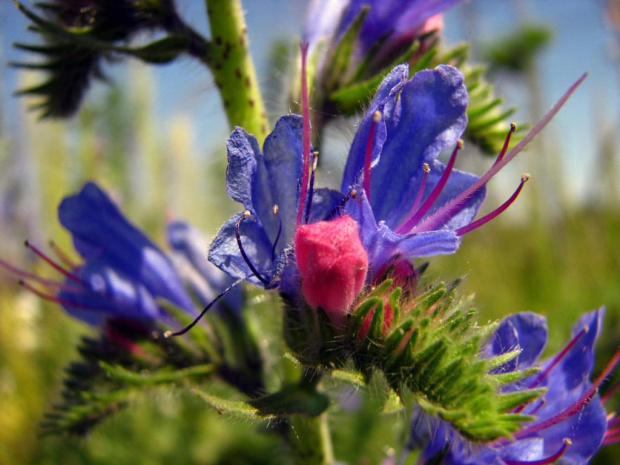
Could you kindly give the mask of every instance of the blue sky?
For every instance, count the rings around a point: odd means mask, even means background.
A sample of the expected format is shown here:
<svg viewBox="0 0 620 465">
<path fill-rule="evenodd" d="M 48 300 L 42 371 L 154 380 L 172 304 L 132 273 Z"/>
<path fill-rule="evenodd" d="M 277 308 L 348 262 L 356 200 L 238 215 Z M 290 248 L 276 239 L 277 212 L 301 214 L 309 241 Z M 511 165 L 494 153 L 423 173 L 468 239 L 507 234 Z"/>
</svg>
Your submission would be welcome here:
<svg viewBox="0 0 620 465">
<path fill-rule="evenodd" d="M 592 170 L 591 157 L 597 145 L 597 124 L 617 125 L 620 105 L 619 80 L 610 58 L 612 34 L 604 21 L 604 5 L 602 1 L 588 0 L 517 0 L 472 0 L 469 5 L 458 6 L 446 14 L 446 38 L 449 44 L 474 38 L 481 47 L 518 26 L 519 11 L 517 5 L 535 22 L 550 25 L 554 31 L 553 41 L 541 58 L 539 70 L 542 89 L 542 107 L 546 109 L 586 70 L 590 73 L 585 84 L 552 123 L 550 131 L 558 137 L 567 174 L 575 179 L 575 192 L 582 192 Z M 199 64 L 186 59 L 169 66 L 155 68 L 155 81 L 157 85 L 156 110 L 161 126 L 165 131 L 172 115 L 189 115 L 194 124 L 199 143 L 222 147 L 228 129 L 210 76 Z M 269 46 L 277 39 L 298 37 L 303 27 L 305 2 L 298 0 L 248 0 L 243 2 L 246 10 L 251 47 L 261 83 L 277 78 L 268 67 Z M 24 54 L 10 47 L 12 41 L 32 42 L 35 35 L 26 31 L 27 23 L 8 0 L 0 0 L 0 33 L 3 37 L 0 58 L 3 62 L 24 59 Z M 508 104 L 520 106 L 522 110 L 515 120 L 527 120 L 524 86 L 510 78 L 501 78 L 499 84 Z M 5 68 L 1 90 L 5 115 L 16 114 L 16 99 L 10 95 L 17 88 L 16 72 Z M 203 0 L 180 0 L 179 9 L 200 30 L 207 31 Z M 468 23 L 473 11 L 475 15 L 475 26 Z M 113 75 L 123 77 L 121 67 Z M 10 127 L 12 118 L 6 118 Z"/>
</svg>

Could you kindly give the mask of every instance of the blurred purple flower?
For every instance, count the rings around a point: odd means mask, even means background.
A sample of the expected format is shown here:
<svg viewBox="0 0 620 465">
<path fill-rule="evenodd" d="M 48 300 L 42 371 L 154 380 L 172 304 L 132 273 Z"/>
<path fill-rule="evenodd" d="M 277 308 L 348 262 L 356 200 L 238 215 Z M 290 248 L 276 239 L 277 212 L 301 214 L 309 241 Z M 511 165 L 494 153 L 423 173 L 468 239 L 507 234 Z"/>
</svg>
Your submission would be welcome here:
<svg viewBox="0 0 620 465">
<path fill-rule="evenodd" d="M 601 375 L 592 383 L 590 379 L 594 364 L 594 345 L 602 330 L 604 308 L 584 314 L 573 327 L 573 338 L 565 349 L 550 359 L 537 362 L 547 342 L 547 330 L 545 318 L 533 313 L 522 313 L 510 316 L 503 320 L 494 336 L 483 349 L 483 355 L 490 358 L 517 349 L 523 350 L 518 357 L 498 368 L 493 372 L 506 373 L 539 365 L 542 372 L 503 387 L 504 392 L 526 388 L 545 387 L 549 390 L 538 400 L 515 409 L 516 413 L 535 416 L 535 420 L 525 426 L 510 439 L 501 439 L 489 444 L 473 444 L 458 434 L 446 423 L 416 408 L 412 422 L 412 447 L 423 447 L 421 463 L 522 465 L 533 463 L 541 465 L 553 462 L 561 458 L 562 463 L 574 465 L 587 463 L 602 445 L 607 429 L 607 416 L 596 390 L 618 362 L 618 352 Z"/>
<path fill-rule="evenodd" d="M 41 297 L 59 303 L 71 315 L 90 324 L 100 324 L 110 318 L 118 318 L 147 323 L 168 318 L 167 312 L 156 302 L 160 297 L 195 316 L 196 310 L 171 260 L 152 242 L 123 216 L 117 206 L 113 204 L 104 191 L 93 182 L 88 182 L 78 194 L 64 198 L 58 209 L 59 222 L 72 234 L 74 247 L 84 260 L 83 264 L 75 265 L 60 252 L 60 258 L 65 264 L 58 263 L 31 244 L 26 243 L 36 254 L 65 276 L 64 282 L 60 283 L 42 278 L 16 268 L 4 262 L 0 264 L 24 278 L 22 284 Z"/>
</svg>

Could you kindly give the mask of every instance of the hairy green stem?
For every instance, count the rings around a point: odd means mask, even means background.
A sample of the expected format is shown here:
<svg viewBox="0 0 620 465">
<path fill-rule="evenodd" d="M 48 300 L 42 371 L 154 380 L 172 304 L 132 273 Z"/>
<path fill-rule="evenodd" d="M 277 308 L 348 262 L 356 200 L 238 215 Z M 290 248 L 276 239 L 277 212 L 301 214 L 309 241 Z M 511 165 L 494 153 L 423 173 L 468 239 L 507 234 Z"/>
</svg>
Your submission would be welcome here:
<svg viewBox="0 0 620 465">
<path fill-rule="evenodd" d="M 261 144 L 268 132 L 268 124 L 263 102 L 258 85 L 254 68 L 249 52 L 246 26 L 240 0 L 206 0 L 211 32 L 211 48 L 207 63 L 214 76 L 230 126 L 241 126 L 256 137 Z"/>
<path fill-rule="evenodd" d="M 291 450 L 293 462 L 299 465 L 329 465 L 334 463 L 333 451 L 327 418 L 327 413 L 323 413 L 317 417 L 310 417 L 303 415 L 294 415 L 289 418 L 290 428 L 287 440 L 289 446 Z"/>
</svg>

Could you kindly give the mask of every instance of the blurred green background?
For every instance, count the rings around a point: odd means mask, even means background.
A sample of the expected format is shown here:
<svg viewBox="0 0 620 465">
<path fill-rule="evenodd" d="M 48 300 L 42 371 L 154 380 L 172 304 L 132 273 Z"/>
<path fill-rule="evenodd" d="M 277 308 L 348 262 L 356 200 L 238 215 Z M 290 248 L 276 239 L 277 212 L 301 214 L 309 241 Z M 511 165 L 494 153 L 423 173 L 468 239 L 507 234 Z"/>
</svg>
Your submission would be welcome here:
<svg viewBox="0 0 620 465">
<path fill-rule="evenodd" d="M 97 88 L 77 117 L 67 122 L 38 122 L 21 101 L 0 120 L 12 119 L 11 131 L 5 123 L 0 134 L 0 256 L 7 261 L 49 276 L 54 276 L 23 249 L 24 238 L 44 246 L 51 238 L 66 251 L 72 251 L 69 239 L 56 222 L 55 208 L 63 196 L 78 189 L 85 180 L 93 178 L 112 193 L 129 217 L 164 245 L 164 224 L 170 218 L 187 219 L 210 235 L 237 208 L 224 196 L 225 132 L 217 133 L 206 143 L 195 122 L 181 111 L 168 116 L 156 110 L 157 82 L 149 69 L 132 62 L 114 87 Z M 599 368 L 610 358 L 620 338 L 620 155 L 618 147 L 618 102 L 600 105 L 600 96 L 587 97 L 594 116 L 592 144 L 575 166 L 588 172 L 585 188 L 575 194 L 577 179 L 564 168 L 567 134 L 559 134 L 552 124 L 491 187 L 486 207 L 498 205 L 515 185 L 521 170 L 533 175 L 520 199 L 508 214 L 466 237 L 457 255 L 432 259 L 429 275 L 447 280 L 464 275 L 463 292 L 475 293 L 481 320 L 495 319 L 514 311 L 532 310 L 548 316 L 550 330 L 549 350 L 557 350 L 569 339 L 571 325 L 581 313 L 606 304 L 606 327 L 596 355 Z M 256 431 L 253 424 L 221 419 L 193 396 L 179 391 L 157 391 L 105 422 L 86 438 L 38 437 L 38 422 L 59 398 L 64 366 L 75 357 L 79 337 L 93 331 L 65 315 L 57 306 L 44 303 L 18 287 L 14 276 L 0 271 L 0 464 L 282 463 L 283 457 L 274 438 Z M 377 457 L 385 453 L 381 446 L 383 436 L 394 435 L 394 417 L 383 418 L 383 430 L 372 410 L 362 410 L 354 425 L 367 415 L 369 425 L 347 431 L 345 417 L 336 416 L 335 434 L 342 449 L 355 450 L 358 457 Z M 540 114 L 541 75 L 536 57 L 521 69 L 506 70 L 499 61 L 495 74 L 501 85 L 499 93 L 516 85 L 525 101 L 507 101 L 522 106 L 521 120 L 534 121 Z M 613 7 L 618 21 L 618 2 L 611 0 L 597 5 L 608 21 L 610 43 L 618 49 L 619 24 L 613 22 Z M 462 167 L 481 174 L 490 161 L 471 149 L 461 158 Z M 600 453 L 597 463 L 618 463 L 620 446 L 612 446 Z M 275 87 L 282 77 L 267 75 L 262 82 L 265 89 Z M 22 85 L 38 77 L 23 73 L 19 78 Z M 477 57 L 481 59 L 488 48 L 481 42 Z M 476 9 L 470 5 L 463 11 L 475 17 Z M 569 104 L 563 112 L 576 111 Z M 331 137 L 348 136 L 337 131 Z M 617 110 L 612 115 L 605 105 Z M 368 437 L 382 429 L 373 440 Z"/>
</svg>

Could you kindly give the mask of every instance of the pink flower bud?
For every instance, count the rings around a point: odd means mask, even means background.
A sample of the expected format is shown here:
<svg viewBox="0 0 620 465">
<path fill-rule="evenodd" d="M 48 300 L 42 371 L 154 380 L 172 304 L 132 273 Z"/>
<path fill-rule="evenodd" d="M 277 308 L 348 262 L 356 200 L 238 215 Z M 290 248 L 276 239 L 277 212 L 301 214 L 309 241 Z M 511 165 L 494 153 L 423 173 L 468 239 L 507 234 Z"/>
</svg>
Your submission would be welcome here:
<svg viewBox="0 0 620 465">
<path fill-rule="evenodd" d="M 368 270 L 368 257 L 359 237 L 357 223 L 348 216 L 343 216 L 335 220 L 319 222 L 301 226 L 297 230 L 295 240 L 295 252 L 302 283 L 302 293 L 307 303 L 314 309 L 320 307 L 326 312 L 334 325 L 343 327 L 346 322 L 346 316 L 355 300 L 363 288 Z"/>
</svg>

